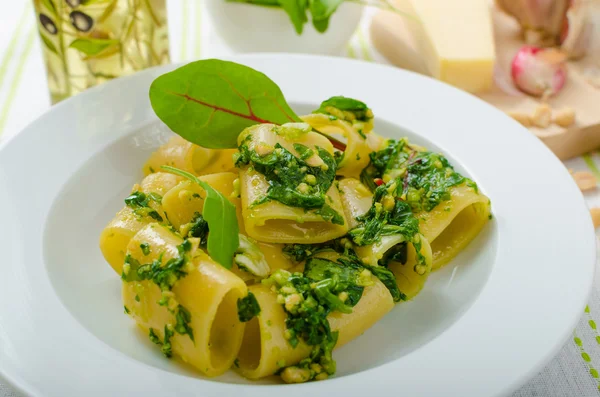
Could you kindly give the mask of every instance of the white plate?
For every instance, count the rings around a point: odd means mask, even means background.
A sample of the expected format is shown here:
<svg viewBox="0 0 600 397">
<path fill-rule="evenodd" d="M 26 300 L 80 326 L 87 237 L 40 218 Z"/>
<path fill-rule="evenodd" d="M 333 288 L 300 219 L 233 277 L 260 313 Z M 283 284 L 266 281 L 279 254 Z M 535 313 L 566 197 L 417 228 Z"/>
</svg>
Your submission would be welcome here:
<svg viewBox="0 0 600 397">
<path fill-rule="evenodd" d="M 99 232 L 120 207 L 132 184 L 141 178 L 141 165 L 166 133 L 150 108 L 147 92 L 152 79 L 175 66 L 156 68 L 95 88 L 54 107 L 0 150 L 0 318 L 0 372 L 15 386 L 32 395 L 60 396 L 173 395 L 227 396 L 240 393 L 246 396 L 297 396 L 343 395 L 478 396 L 500 396 L 516 389 L 546 363 L 564 343 L 584 307 L 592 281 L 595 258 L 595 237 L 582 196 L 563 165 L 534 137 L 508 117 L 474 97 L 431 79 L 384 66 L 338 58 L 280 55 L 256 55 L 231 58 L 264 72 L 280 85 L 292 106 L 300 113 L 316 108 L 322 99 L 341 94 L 362 99 L 375 111 L 377 132 L 394 137 L 406 135 L 417 142 L 444 152 L 460 171 L 470 175 L 491 199 L 494 218 L 467 250 L 429 280 L 424 290 L 413 302 L 400 304 L 386 317 L 357 340 L 335 352 L 339 374 L 331 380 L 300 385 L 246 385 L 246 381 L 232 373 L 208 381 L 182 365 L 164 358 L 124 315 L 120 298 L 120 281 L 101 256 L 98 245 Z"/>
</svg>

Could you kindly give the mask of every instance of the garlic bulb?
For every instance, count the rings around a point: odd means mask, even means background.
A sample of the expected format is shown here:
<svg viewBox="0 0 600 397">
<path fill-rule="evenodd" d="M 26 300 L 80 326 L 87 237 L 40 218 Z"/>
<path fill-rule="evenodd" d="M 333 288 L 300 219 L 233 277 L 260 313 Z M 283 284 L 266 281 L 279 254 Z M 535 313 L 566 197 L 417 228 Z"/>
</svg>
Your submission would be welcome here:
<svg viewBox="0 0 600 397">
<path fill-rule="evenodd" d="M 591 44 L 593 29 L 593 23 L 591 20 L 591 10 L 589 0 L 573 0 L 564 20 L 560 38 L 561 48 L 568 54 L 570 58 L 579 58 L 585 55 Z"/>
<path fill-rule="evenodd" d="M 547 97 L 558 93 L 563 87 L 567 79 L 566 55 L 560 51 L 553 49 L 543 49 L 531 46 L 524 46 L 518 52 L 514 58 L 511 65 L 511 75 L 516 86 L 522 91 L 528 94 L 540 97 Z"/>
</svg>

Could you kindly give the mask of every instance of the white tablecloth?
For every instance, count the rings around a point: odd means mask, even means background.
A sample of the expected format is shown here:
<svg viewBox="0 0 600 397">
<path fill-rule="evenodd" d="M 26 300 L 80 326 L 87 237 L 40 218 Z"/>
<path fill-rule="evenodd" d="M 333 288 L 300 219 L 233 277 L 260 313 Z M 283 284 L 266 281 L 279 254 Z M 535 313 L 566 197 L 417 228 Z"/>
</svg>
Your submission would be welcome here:
<svg viewBox="0 0 600 397">
<path fill-rule="evenodd" d="M 0 9 L 0 144 L 16 134 L 50 107 L 47 91 L 46 80 L 36 22 L 31 0 L 3 0 Z M 570 339 L 555 358 L 538 374 L 513 395 L 517 397 L 538 396 L 550 397 L 577 396 L 600 396 L 600 332 L 596 326 L 600 321 L 600 289 L 595 287 L 588 305 Z M 174 62 L 196 59 L 203 57 L 217 57 L 232 53 L 211 30 L 210 22 L 203 12 L 200 0 L 168 0 L 171 57 Z M 385 62 L 384 58 L 370 47 L 368 34 L 369 12 L 347 49 L 346 56 L 377 62 Z M 566 166 L 575 170 L 590 170 L 600 178 L 600 154 L 593 153 L 566 162 Z M 0 397 L 13 397 L 19 395 L 8 385 L 0 379 Z M 590 206 L 600 206 L 600 193 L 592 192 L 585 195 Z"/>
</svg>

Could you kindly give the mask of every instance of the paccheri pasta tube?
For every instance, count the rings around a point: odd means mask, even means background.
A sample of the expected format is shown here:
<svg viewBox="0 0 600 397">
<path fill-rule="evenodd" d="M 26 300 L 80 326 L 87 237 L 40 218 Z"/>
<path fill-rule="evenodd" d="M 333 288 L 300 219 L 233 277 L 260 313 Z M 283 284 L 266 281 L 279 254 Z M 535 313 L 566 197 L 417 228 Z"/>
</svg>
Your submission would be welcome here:
<svg viewBox="0 0 600 397">
<path fill-rule="evenodd" d="M 144 174 L 148 175 L 161 170 L 161 166 L 167 165 L 178 168 L 196 175 L 204 175 L 229 171 L 234 168 L 232 157 L 234 150 L 217 150 L 205 148 L 193 144 L 178 136 L 174 136 L 166 143 L 150 156 L 143 168 Z"/>
<path fill-rule="evenodd" d="M 372 152 L 370 164 L 361 174 L 361 181 L 375 192 L 378 184 L 385 184 L 389 190 L 393 186 L 392 195 L 407 203 L 418 220 L 420 233 L 431 243 L 433 259 L 433 270 L 437 269 L 447 263 L 463 249 L 481 230 L 490 216 L 490 200 L 480 192 L 478 186 L 471 180 L 456 172 L 445 157 L 437 153 L 430 152 L 421 147 L 409 144 L 406 139 L 385 141 L 377 152 Z"/>
<path fill-rule="evenodd" d="M 247 285 L 233 273 L 212 261 L 209 257 L 197 248 L 197 239 L 184 240 L 167 228 L 155 223 L 144 227 L 130 241 L 123 271 L 123 299 L 125 309 L 162 349 L 166 356 L 176 354 L 207 376 L 217 376 L 228 370 L 234 361 L 242 341 L 244 324 L 238 320 L 237 301 L 247 295 Z"/>
<path fill-rule="evenodd" d="M 100 247 L 105 259 L 117 273 L 121 273 L 122 267 L 126 252 L 126 248 L 130 240 L 141 228 L 150 223 L 163 221 L 165 216 L 162 206 L 162 196 L 173 187 L 178 184 L 181 178 L 175 175 L 162 172 L 146 176 L 139 185 L 134 185 L 130 196 L 125 199 L 125 205 L 104 229 L 100 237 Z"/>
<path fill-rule="evenodd" d="M 338 191 L 334 185 L 336 165 L 334 157 L 332 144 L 323 136 L 311 131 L 308 125 L 302 124 L 278 126 L 267 124 L 263 124 L 247 128 L 239 137 L 240 153 L 237 163 L 242 167 L 240 172 L 242 207 L 246 230 L 249 236 L 260 241 L 290 243 L 321 243 L 344 235 L 348 229 Z"/>
<path fill-rule="evenodd" d="M 125 310 L 167 357 L 178 356 L 206 376 L 218 376 L 231 367 L 250 380 L 278 374 L 287 384 L 324 379 L 336 373 L 334 350 L 361 335 L 401 302 L 415 298 L 424 287 L 432 271 L 451 261 L 481 230 L 490 216 L 490 202 L 473 181 L 456 172 L 445 157 L 409 143 L 406 139 L 385 139 L 374 132 L 373 113 L 364 103 L 350 98 L 334 97 L 322 103 L 314 113 L 283 125 L 267 123 L 252 125 L 246 114 L 245 129 L 239 132 L 236 149 L 207 149 L 175 137 L 156 151 L 145 165 L 146 178 L 134 187 L 123 208 L 102 232 L 100 246 L 107 261 L 122 277 Z M 271 97 L 256 98 L 263 105 L 270 104 Z M 238 113 L 249 107 L 240 101 Z"/>
</svg>

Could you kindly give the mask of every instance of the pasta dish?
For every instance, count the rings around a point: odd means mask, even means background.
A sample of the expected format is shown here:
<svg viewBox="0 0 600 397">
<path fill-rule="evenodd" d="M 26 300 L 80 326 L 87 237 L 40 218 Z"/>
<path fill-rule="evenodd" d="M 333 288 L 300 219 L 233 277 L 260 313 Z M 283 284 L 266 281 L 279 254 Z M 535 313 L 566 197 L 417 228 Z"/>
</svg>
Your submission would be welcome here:
<svg viewBox="0 0 600 397">
<path fill-rule="evenodd" d="M 374 113 L 364 102 L 338 95 L 325 101 L 312 113 L 299 118 L 280 104 L 288 122 L 270 122 L 262 103 L 249 98 L 246 106 L 226 108 L 209 98 L 215 85 L 226 79 L 235 90 L 231 97 L 248 98 L 251 90 L 235 80 L 239 76 L 222 66 L 218 73 L 202 69 L 202 91 L 192 98 L 190 93 L 172 96 L 181 103 L 163 107 L 152 90 L 160 88 L 161 76 L 151 90 L 151 101 L 158 116 L 177 134 L 153 153 L 143 168 L 145 177 L 133 187 L 122 208 L 101 232 L 100 247 L 105 259 L 121 278 L 124 310 L 167 357 L 177 356 L 206 376 L 219 376 L 231 368 L 250 380 L 278 374 L 286 384 L 326 379 L 336 373 L 335 349 L 355 339 L 395 307 L 416 297 L 432 272 L 444 266 L 471 242 L 491 217 L 490 202 L 474 181 L 458 173 L 444 156 L 402 139 L 388 139 L 374 132 Z M 212 105 L 212 112 L 205 117 L 207 128 L 191 119 Z M 198 61 L 196 68 L 212 66 L 208 61 Z M 234 144 L 225 142 L 226 134 L 234 136 Z M 199 138 L 190 141 L 188 130 Z M 186 77 L 179 71 L 169 77 Z"/>
</svg>

